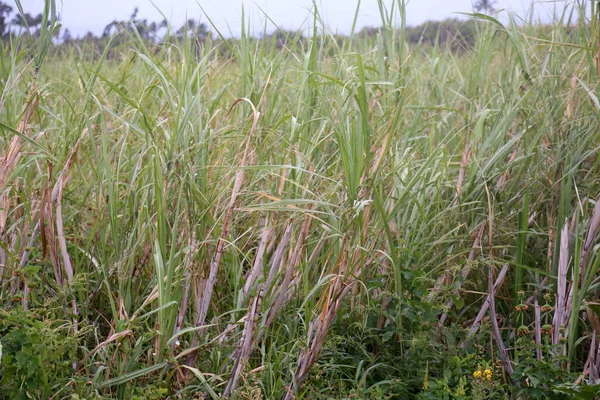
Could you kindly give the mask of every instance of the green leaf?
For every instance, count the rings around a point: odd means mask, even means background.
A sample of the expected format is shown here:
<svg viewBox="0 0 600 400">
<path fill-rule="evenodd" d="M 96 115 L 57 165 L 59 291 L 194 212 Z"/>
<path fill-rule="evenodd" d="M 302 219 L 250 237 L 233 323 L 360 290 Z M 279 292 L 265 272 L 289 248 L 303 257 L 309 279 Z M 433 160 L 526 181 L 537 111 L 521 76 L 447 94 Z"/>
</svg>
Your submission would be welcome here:
<svg viewBox="0 0 600 400">
<path fill-rule="evenodd" d="M 457 296 L 452 296 L 453 301 L 456 308 L 458 310 L 462 309 L 464 307 L 465 303 L 464 299 L 459 295 L 455 295 Z"/>
<path fill-rule="evenodd" d="M 121 376 L 110 379 L 101 383 L 96 387 L 100 388 L 109 387 L 122 384 L 134 379 L 136 379 L 149 374 L 153 372 L 157 371 L 167 366 L 167 362 L 163 362 L 158 364 L 129 373 Z"/>
</svg>

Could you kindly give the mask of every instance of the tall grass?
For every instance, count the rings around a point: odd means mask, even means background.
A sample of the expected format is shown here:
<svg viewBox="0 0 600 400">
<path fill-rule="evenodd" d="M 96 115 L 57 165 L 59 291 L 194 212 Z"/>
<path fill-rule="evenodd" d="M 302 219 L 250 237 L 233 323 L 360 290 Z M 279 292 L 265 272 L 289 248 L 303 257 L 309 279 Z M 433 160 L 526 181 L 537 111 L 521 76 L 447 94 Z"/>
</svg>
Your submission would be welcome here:
<svg viewBox="0 0 600 400">
<path fill-rule="evenodd" d="M 342 43 L 323 26 L 316 7 L 305 39 L 291 38 L 285 46 L 252 38 L 244 24 L 240 40 L 149 44 L 134 31 L 124 40 L 106 42 L 104 48 L 51 45 L 55 2 L 47 0 L 43 27 L 36 44 L 22 38 L 0 43 L 0 141 L 3 155 L 0 173 L 0 301 L 7 310 L 31 310 L 42 319 L 66 321 L 80 348 L 68 386 L 81 396 L 132 397 L 154 386 L 161 394 L 188 398 L 199 392 L 208 397 L 323 398 L 347 393 L 428 396 L 428 380 L 444 380 L 455 355 L 473 368 L 474 345 L 481 345 L 488 359 L 495 359 L 499 348 L 505 380 L 510 394 L 531 386 L 528 353 L 517 332 L 523 326 L 535 331 L 530 349 L 556 371 L 568 371 L 570 382 L 595 384 L 600 377 L 597 256 L 599 209 L 598 155 L 597 23 L 580 8 L 569 8 L 551 25 L 537 25 L 512 17 L 506 25 L 485 14 L 470 15 L 480 21 L 475 46 L 457 51 L 448 46 L 406 44 L 404 36 L 405 2 L 379 3 L 382 25 L 375 38 L 363 38 L 353 31 Z M 539 331 L 549 322 L 554 346 L 546 346 Z M 540 314 L 540 302 L 551 303 L 554 309 Z M 516 311 L 521 302 L 536 312 Z M 548 391 L 558 380 L 538 385 Z"/>
</svg>

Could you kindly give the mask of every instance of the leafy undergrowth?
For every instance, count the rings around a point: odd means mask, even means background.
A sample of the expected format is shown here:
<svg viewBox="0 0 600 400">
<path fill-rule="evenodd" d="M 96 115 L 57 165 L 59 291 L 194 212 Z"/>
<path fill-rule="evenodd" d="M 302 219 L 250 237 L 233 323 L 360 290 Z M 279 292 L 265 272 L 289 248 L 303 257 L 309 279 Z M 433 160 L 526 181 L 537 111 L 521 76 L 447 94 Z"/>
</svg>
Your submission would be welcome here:
<svg viewBox="0 0 600 400">
<path fill-rule="evenodd" d="M 470 15 L 474 37 L 451 44 L 406 44 L 403 3 L 381 8 L 382 27 L 367 35 L 335 36 L 325 29 L 315 8 L 306 36 L 253 38 L 246 24 L 240 39 L 179 36 L 150 41 L 130 25 L 99 41 L 52 42 L 58 26 L 54 1 L 47 0 L 40 31 L 0 40 L 0 304 L 0 399 L 204 399 L 208 398 L 431 399 L 592 399 L 600 389 L 600 317 L 598 231 L 600 224 L 600 146 L 597 54 L 599 33 L 595 12 L 568 5 L 551 25 L 539 26 L 508 15 L 506 24 L 486 14 Z"/>
</svg>

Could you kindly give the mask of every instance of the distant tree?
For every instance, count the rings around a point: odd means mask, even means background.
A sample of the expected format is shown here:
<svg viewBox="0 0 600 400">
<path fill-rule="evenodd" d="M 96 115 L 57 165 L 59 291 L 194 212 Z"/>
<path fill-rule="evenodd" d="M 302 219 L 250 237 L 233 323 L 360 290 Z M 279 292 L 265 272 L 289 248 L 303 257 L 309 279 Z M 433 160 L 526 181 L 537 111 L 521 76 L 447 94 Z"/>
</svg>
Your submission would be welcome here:
<svg viewBox="0 0 600 400">
<path fill-rule="evenodd" d="M 81 39 L 81 41 L 90 43 L 94 43 L 96 40 L 97 39 L 93 33 L 94 32 L 88 31 L 85 36 L 84 35 Z"/>
<path fill-rule="evenodd" d="M 138 7 L 135 7 L 134 11 L 130 17 L 129 22 L 126 29 L 132 31 L 134 30 L 138 32 L 141 37 L 145 40 L 152 40 L 157 30 L 157 25 L 153 21 L 150 25 L 146 19 L 138 19 L 137 16 L 139 11 Z"/>
<path fill-rule="evenodd" d="M 209 31 L 207 26 L 203 23 L 200 23 L 197 27 L 195 34 L 196 37 L 204 39 L 211 36 L 211 32 Z"/>
<path fill-rule="evenodd" d="M 139 8 L 137 7 L 135 7 L 133 12 L 130 17 L 130 21 L 132 21 L 136 20 L 138 12 L 139 12 Z"/>
<path fill-rule="evenodd" d="M 66 28 L 63 33 L 62 38 L 63 43 L 68 43 L 72 41 L 72 36 L 68 28 Z"/>
<path fill-rule="evenodd" d="M 185 37 L 195 39 L 199 41 L 203 41 L 210 36 L 210 32 L 207 26 L 203 23 L 199 23 L 193 19 L 189 19 L 177 30 L 176 34 L 177 38 L 182 39 Z"/>
<path fill-rule="evenodd" d="M 304 40 L 303 36 L 301 32 L 282 30 L 283 29 L 278 29 L 266 37 L 268 39 L 275 40 L 277 48 L 281 48 L 289 46 L 293 44 L 300 44 Z"/>
<path fill-rule="evenodd" d="M 115 20 L 105 26 L 102 37 L 107 37 L 115 33 L 123 33 L 127 32 L 132 33 L 136 30 L 142 38 L 147 41 L 154 40 L 157 32 L 163 25 L 162 23 L 158 24 L 154 22 L 150 23 L 145 19 L 138 19 L 137 17 L 139 9 L 136 6 L 128 21 L 121 21 Z"/>
<path fill-rule="evenodd" d="M 157 24 L 156 34 L 157 33 L 158 35 L 158 31 L 162 30 L 163 29 L 169 29 L 169 24 L 167 20 L 165 19 L 162 20 L 162 21 Z"/>
<path fill-rule="evenodd" d="M 476 12 L 483 12 L 488 14 L 494 12 L 495 10 L 494 6 L 496 2 L 496 0 L 478 0 L 473 6 Z"/>
<path fill-rule="evenodd" d="M 36 28 L 41 25 L 43 18 L 42 14 L 38 14 L 37 16 L 33 16 L 28 13 L 23 14 L 17 14 L 13 19 L 12 24 L 24 28 L 29 29 Z"/>
<path fill-rule="evenodd" d="M 186 38 L 191 39 L 197 43 L 202 43 L 208 38 L 212 37 L 212 33 L 209 30 L 207 25 L 199 22 L 194 19 L 190 18 L 178 29 L 173 33 L 169 35 L 171 37 L 165 37 L 164 40 L 182 40 Z M 163 23 L 160 24 L 160 28 L 164 27 Z"/>
<path fill-rule="evenodd" d="M 104 37 L 108 37 L 109 36 L 113 33 L 114 29 L 116 29 L 118 25 L 118 21 L 114 20 L 105 26 L 102 36 Z"/>
<path fill-rule="evenodd" d="M 5 3 L 1 1 L 0 2 L 0 37 L 7 35 L 9 26 L 8 19 L 13 10 L 12 7 Z"/>
<path fill-rule="evenodd" d="M 357 35 L 360 37 L 368 37 L 370 38 L 375 36 L 382 29 L 377 27 L 368 26 L 363 28 L 359 31 Z"/>
</svg>

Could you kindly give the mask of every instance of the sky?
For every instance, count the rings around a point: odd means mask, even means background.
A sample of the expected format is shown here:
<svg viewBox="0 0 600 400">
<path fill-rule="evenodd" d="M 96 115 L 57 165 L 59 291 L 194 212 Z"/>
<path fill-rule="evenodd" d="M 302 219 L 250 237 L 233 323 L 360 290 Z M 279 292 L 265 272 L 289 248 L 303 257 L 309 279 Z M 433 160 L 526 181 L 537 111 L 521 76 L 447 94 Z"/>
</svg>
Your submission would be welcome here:
<svg viewBox="0 0 600 400">
<path fill-rule="evenodd" d="M 138 18 L 159 21 L 163 19 L 159 9 L 175 27 L 180 27 L 187 18 L 193 18 L 210 25 L 202 9 L 225 36 L 240 36 L 242 7 L 253 31 L 258 34 L 264 31 L 266 18 L 265 14 L 282 29 L 296 29 L 307 28 L 312 0 L 56 0 L 63 25 L 76 37 L 91 31 L 99 35 L 106 25 L 115 20 L 127 20 L 135 7 L 139 8 Z M 457 17 L 456 12 L 473 12 L 472 0 L 409 0 L 406 9 L 406 16 L 408 25 L 417 25 L 428 20 L 439 20 L 449 17 Z M 317 0 L 317 4 L 329 31 L 346 34 L 350 31 L 358 0 Z M 377 0 L 362 0 L 357 23 L 358 29 L 365 26 L 381 26 Z M 503 9 L 524 16 L 531 8 L 532 0 L 497 0 L 495 4 L 496 9 Z M 536 0 L 534 6 L 536 18 L 548 19 L 554 7 L 562 9 L 564 1 Z M 43 0 L 21 0 L 24 10 L 36 15 L 43 10 Z M 267 31 L 274 31 L 274 25 L 268 22 Z M 391 4 L 391 0 L 384 0 L 384 4 Z M 14 4 L 15 0 L 8 0 L 8 4 Z"/>
</svg>

